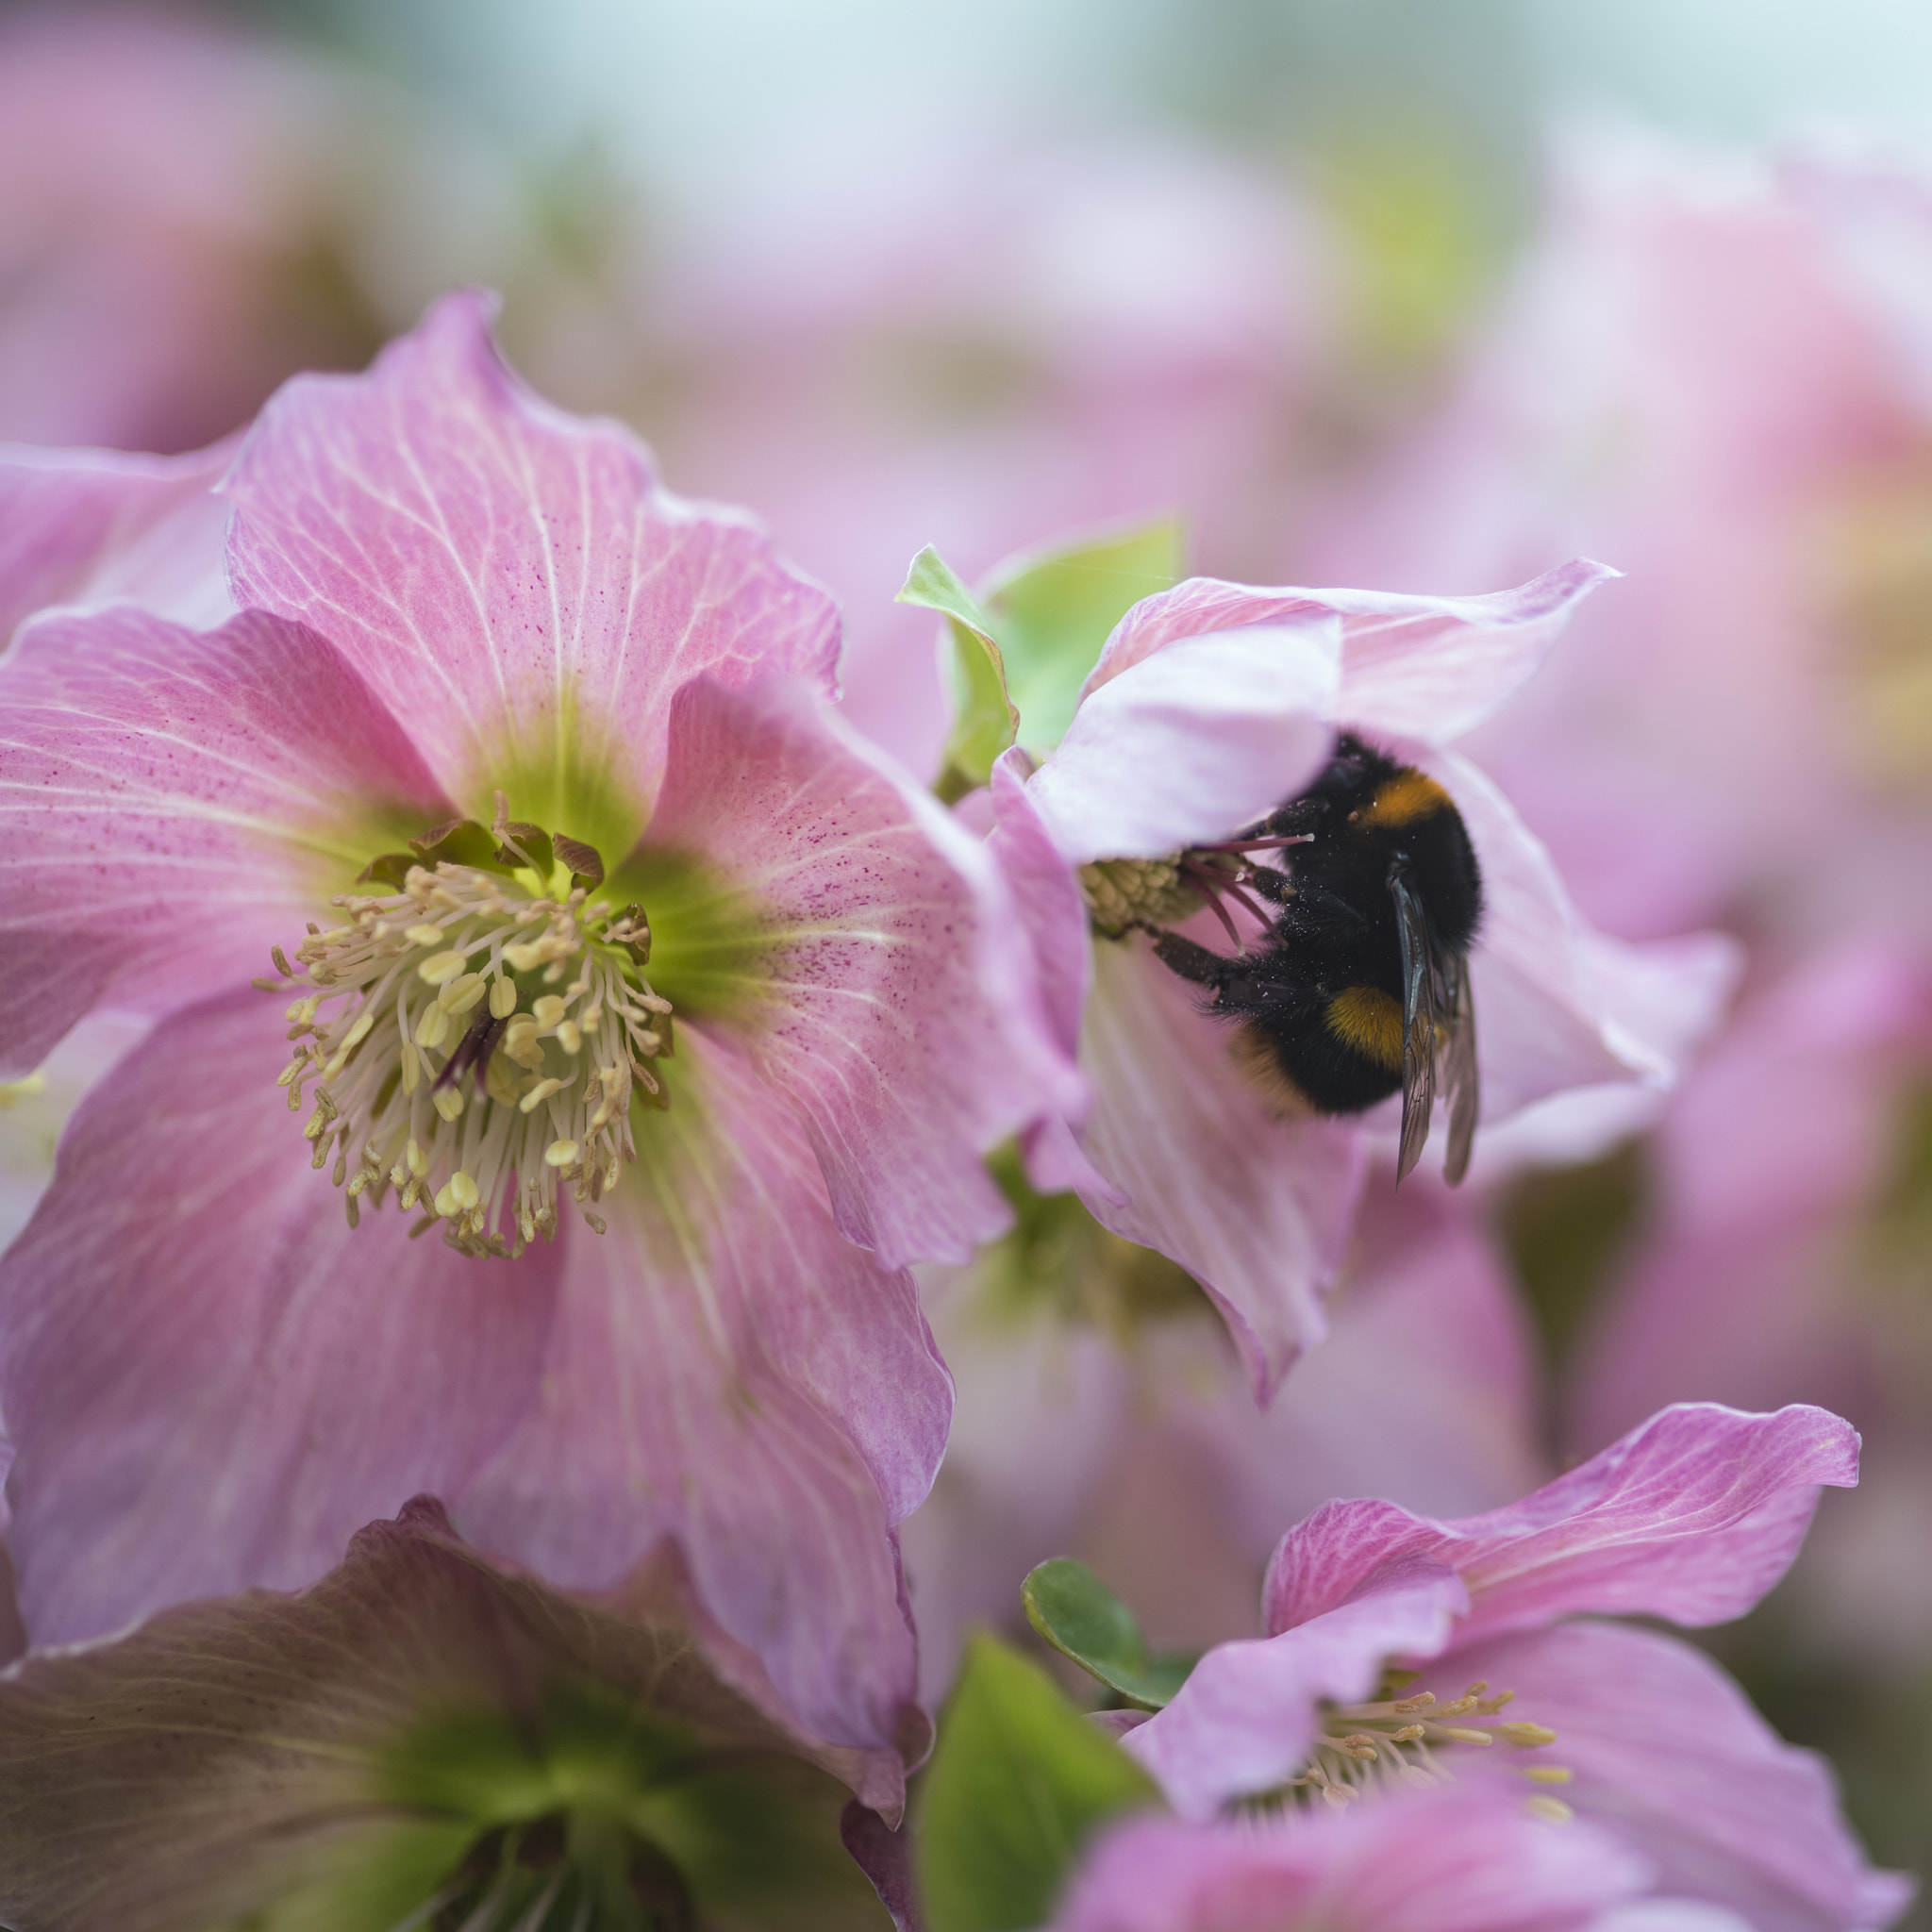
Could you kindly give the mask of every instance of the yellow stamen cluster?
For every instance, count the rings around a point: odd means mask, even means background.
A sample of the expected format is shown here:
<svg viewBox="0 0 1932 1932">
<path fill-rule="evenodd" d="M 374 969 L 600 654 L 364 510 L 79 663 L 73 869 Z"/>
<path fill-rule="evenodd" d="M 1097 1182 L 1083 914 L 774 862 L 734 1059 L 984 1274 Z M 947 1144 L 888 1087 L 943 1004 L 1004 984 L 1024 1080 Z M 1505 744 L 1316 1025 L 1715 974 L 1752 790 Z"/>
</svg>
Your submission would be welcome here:
<svg viewBox="0 0 1932 1932">
<path fill-rule="evenodd" d="M 1499 1740 L 1520 1749 L 1537 1749 L 1557 1741 L 1556 1731 L 1532 1722 L 1490 1723 L 1515 1696 L 1508 1690 L 1490 1694 L 1487 1682 L 1471 1684 L 1461 1698 L 1441 1704 L 1427 1690 L 1405 1697 L 1385 1696 L 1365 1704 L 1326 1707 L 1322 1731 L 1304 1769 L 1286 1782 L 1285 1790 L 1342 1807 L 1386 1785 L 1430 1787 L 1453 1780 L 1452 1747 L 1490 1747 Z M 1523 1774 L 1540 1789 L 1524 1801 L 1533 1814 L 1555 1821 L 1569 1819 L 1572 1810 L 1545 1788 L 1568 1783 L 1573 1774 L 1565 1767 L 1538 1763 Z M 1457 1722 L 1471 1715 L 1487 1720 L 1479 1727 Z"/>
<path fill-rule="evenodd" d="M 1094 925 L 1102 935 L 1114 939 L 1138 926 L 1166 927 L 1180 924 L 1202 909 L 1205 895 L 1182 876 L 1179 855 L 1170 859 L 1102 859 L 1080 867 L 1079 877 Z"/>
<path fill-rule="evenodd" d="M 520 1254 L 537 1236 L 555 1237 L 558 1188 L 569 1188 L 587 1222 L 603 1232 L 594 1206 L 635 1155 L 628 1120 L 634 1091 L 658 1100 L 661 1088 L 647 1063 L 670 1050 L 669 1003 L 652 991 L 641 972 L 650 937 L 641 913 L 575 889 L 553 897 L 476 867 L 411 867 L 401 894 L 335 898 L 345 923 L 325 931 L 311 925 L 292 966 L 278 947 L 273 954 L 280 978 L 257 984 L 308 987 L 287 1009 L 295 1058 L 280 1076 L 293 1112 L 314 1102 L 305 1131 L 318 1171 L 332 1162 L 353 1227 L 364 1203 L 379 1207 L 392 1191 L 399 1208 L 424 1215 L 412 1236 L 441 1223 L 448 1243 L 472 1256 Z"/>
</svg>

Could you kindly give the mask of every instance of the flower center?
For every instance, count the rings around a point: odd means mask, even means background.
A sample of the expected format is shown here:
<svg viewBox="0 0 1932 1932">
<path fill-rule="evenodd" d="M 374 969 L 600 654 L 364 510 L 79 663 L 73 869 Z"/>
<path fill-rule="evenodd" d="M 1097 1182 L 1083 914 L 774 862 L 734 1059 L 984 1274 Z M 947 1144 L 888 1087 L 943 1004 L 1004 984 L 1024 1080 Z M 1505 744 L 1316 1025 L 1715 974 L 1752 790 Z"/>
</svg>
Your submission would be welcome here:
<svg viewBox="0 0 1932 1932">
<path fill-rule="evenodd" d="M 1255 855 L 1309 841 L 1309 834 L 1272 835 L 1259 831 L 1219 843 L 1191 847 L 1167 858 L 1099 859 L 1080 867 L 1079 877 L 1094 926 L 1103 937 L 1119 940 L 1135 929 L 1158 930 L 1181 924 L 1207 907 L 1221 920 L 1239 952 L 1243 947 L 1223 902 L 1229 897 L 1265 927 L 1274 916 L 1243 889 L 1256 885 Z M 1277 877 L 1261 881 L 1265 897 L 1278 897 L 1283 882 Z"/>
<path fill-rule="evenodd" d="M 1557 1741 L 1556 1731 L 1532 1722 L 1488 1723 L 1515 1698 L 1511 1690 L 1490 1693 L 1487 1682 L 1472 1683 L 1460 1698 L 1442 1704 L 1427 1690 L 1406 1697 L 1392 1694 L 1407 1673 L 1387 1673 L 1380 1696 L 1364 1704 L 1324 1707 L 1321 1733 L 1302 1772 L 1286 1781 L 1285 1790 L 1341 1807 L 1393 1786 L 1431 1787 L 1454 1779 L 1453 1757 L 1465 1749 L 1492 1748 L 1498 1740 L 1521 1750 L 1536 1750 Z M 1538 1762 L 1524 1769 L 1524 1776 L 1539 1789 L 1524 1801 L 1534 1814 L 1553 1820 L 1568 1820 L 1571 1808 L 1543 1788 L 1570 1783 L 1570 1769 Z M 1486 1720 L 1478 1726 L 1460 1722 L 1469 1716 Z"/>
<path fill-rule="evenodd" d="M 280 1076 L 292 1112 L 314 1103 L 305 1129 L 318 1171 L 330 1163 L 353 1228 L 364 1204 L 422 1212 L 411 1237 L 441 1223 L 447 1243 L 471 1256 L 518 1256 L 536 1237 L 555 1238 L 559 1188 L 569 1190 L 587 1223 L 604 1232 L 594 1206 L 635 1155 L 628 1116 L 634 1095 L 664 1105 L 650 1061 L 671 1051 L 670 1005 L 643 978 L 651 935 L 639 906 L 615 907 L 560 862 L 496 871 L 447 861 L 408 867 L 399 893 L 335 897 L 345 922 L 325 931 L 311 924 L 291 966 L 278 947 L 272 989 L 306 977 L 308 991 L 287 1009 L 295 1057 Z"/>
</svg>

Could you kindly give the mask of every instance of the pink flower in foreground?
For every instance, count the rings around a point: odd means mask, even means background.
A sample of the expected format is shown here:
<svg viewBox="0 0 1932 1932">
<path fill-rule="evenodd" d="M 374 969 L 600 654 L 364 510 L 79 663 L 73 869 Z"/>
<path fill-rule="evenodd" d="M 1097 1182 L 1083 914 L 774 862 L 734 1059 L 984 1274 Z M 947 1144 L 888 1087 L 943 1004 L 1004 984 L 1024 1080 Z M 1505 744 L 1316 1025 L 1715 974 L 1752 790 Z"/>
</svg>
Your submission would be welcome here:
<svg viewBox="0 0 1932 1932">
<path fill-rule="evenodd" d="M 1068 1077 L 1040 1031 L 990 863 L 926 798 L 825 719 L 838 622 L 826 596 L 779 565 L 755 525 L 668 497 L 621 430 L 564 418 L 520 391 L 493 358 L 477 298 L 457 297 L 357 378 L 303 378 L 271 403 L 229 476 L 228 569 L 242 613 L 208 634 L 127 605 L 30 624 L 0 671 L 0 798 L 11 853 L 0 1034 L 10 1067 L 27 1069 L 95 1004 L 158 1015 L 151 1036 L 76 1112 L 49 1194 L 0 1270 L 0 1399 L 14 1447 L 12 1542 L 28 1628 L 42 1644 L 102 1636 L 179 1598 L 312 1581 L 359 1524 L 430 1491 L 477 1544 L 570 1588 L 609 1589 L 669 1538 L 706 1611 L 819 1735 L 852 1744 L 891 1740 L 914 1674 L 891 1526 L 924 1494 L 943 1443 L 951 1393 L 902 1265 L 916 1256 L 963 1257 L 1007 1215 L 977 1158 Z"/>
<path fill-rule="evenodd" d="M 1436 599 L 1350 591 L 1257 590 L 1197 578 L 1135 605 L 1108 640 L 1060 745 L 1037 771 L 1009 750 L 993 772 L 994 845 L 1031 928 L 1053 1021 L 1091 1083 L 1092 1111 L 1076 1131 L 1052 1120 L 1033 1134 L 1027 1152 L 1041 1185 L 1074 1186 L 1104 1225 L 1178 1260 L 1216 1300 L 1262 1395 L 1324 1328 L 1321 1302 L 1347 1240 L 1366 1154 L 1361 1127 L 1392 1124 L 1399 1102 L 1347 1119 L 1289 1114 L 1238 1065 L 1231 1034 L 1201 1012 L 1201 994 L 1157 958 L 1147 928 L 1178 925 L 1224 951 L 1228 943 L 1185 880 L 1189 852 L 1230 838 L 1305 789 L 1345 729 L 1434 778 L 1462 816 L 1481 872 L 1484 911 L 1472 960 L 1483 1118 L 1493 1122 L 1556 1091 L 1638 1080 L 1667 1084 L 1675 1067 L 1657 1042 L 1681 1036 L 1685 1012 L 1710 1015 L 1730 980 L 1731 951 L 1721 940 L 1687 940 L 1639 952 L 1593 933 L 1580 922 L 1545 851 L 1481 773 L 1447 747 L 1532 675 L 1579 599 L 1608 573 L 1576 561 L 1507 593 Z"/>
<path fill-rule="evenodd" d="M 1632 1904 L 1643 1888 L 1644 1868 L 1607 1836 L 1574 1825 L 1553 1828 L 1485 1794 L 1408 1795 L 1342 1816 L 1300 1814 L 1198 1825 L 1170 1819 L 1141 1819 L 1118 1826 L 1093 1848 L 1075 1875 L 1052 1932 L 1577 1932 L 1624 1924 L 1655 1932 L 1736 1932 L 1737 1921 L 1692 1907 L 1648 1902 L 1626 1920 L 1616 1908 Z"/>
<path fill-rule="evenodd" d="M 1529 1808 L 1562 1818 L 1574 1811 L 1609 1826 L 1652 1865 L 1661 1890 L 1732 1907 L 1757 1926 L 1842 1932 L 1887 1924 L 1909 1896 L 1905 1881 L 1869 1869 L 1840 1821 L 1828 1772 L 1810 1755 L 1783 1745 L 1705 1655 L 1668 1637 L 1574 1616 L 1644 1614 L 1699 1626 L 1742 1615 L 1790 1566 L 1824 1483 L 1849 1487 L 1857 1478 L 1857 1438 L 1846 1424 L 1820 1409 L 1793 1407 L 1767 1416 L 1690 1404 L 1667 1409 L 1607 1451 L 1513 1506 L 1474 1517 L 1436 1522 L 1383 1502 L 1328 1503 L 1282 1539 L 1263 1590 L 1265 1637 L 1209 1651 L 1172 1702 L 1124 1740 L 1184 1814 L 1206 1818 L 1232 1798 L 1284 1787 L 1342 1805 L 1446 1779 L 1526 1792 Z"/>
</svg>

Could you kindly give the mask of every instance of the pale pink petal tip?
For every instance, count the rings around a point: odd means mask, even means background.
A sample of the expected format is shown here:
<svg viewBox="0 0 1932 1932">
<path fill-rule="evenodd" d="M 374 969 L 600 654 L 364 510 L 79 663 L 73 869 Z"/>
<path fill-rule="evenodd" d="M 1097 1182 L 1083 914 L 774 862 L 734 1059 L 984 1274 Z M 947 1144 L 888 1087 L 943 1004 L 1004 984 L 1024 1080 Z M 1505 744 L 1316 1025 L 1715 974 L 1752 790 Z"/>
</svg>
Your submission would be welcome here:
<svg viewBox="0 0 1932 1932">
<path fill-rule="evenodd" d="M 682 502 L 660 490 L 646 452 L 621 425 L 575 419 L 531 397 L 506 371 L 489 336 L 490 300 L 472 291 L 446 298 L 361 375 L 300 376 L 274 396 L 250 433 L 225 489 L 235 507 L 228 566 L 240 600 L 310 624 L 337 644 L 409 727 L 443 784 L 464 808 L 487 818 L 494 785 L 523 773 L 540 787 L 563 783 L 553 768 L 558 733 L 569 733 L 575 793 L 602 779 L 629 835 L 641 824 L 659 778 L 672 694 L 700 673 L 737 686 L 768 670 L 792 671 L 831 694 L 841 625 L 827 593 L 781 563 L 750 518 Z M 612 836 L 612 826 L 557 826 L 576 836 Z M 538 813 L 550 802 L 540 796 L 511 808 Z"/>
<path fill-rule="evenodd" d="M 1282 1539 L 1263 1591 L 1266 1627 L 1285 1631 L 1327 1609 L 1365 1584 L 1378 1564 L 1419 1554 L 1454 1567 L 1471 1591 L 1464 1636 L 1529 1628 L 1573 1613 L 1651 1614 L 1693 1626 L 1722 1622 L 1748 1610 L 1787 1570 L 1807 1525 L 1819 1485 L 1850 1486 L 1857 1482 L 1857 1436 L 1841 1418 L 1805 1405 L 1756 1416 L 1707 1403 L 1668 1407 L 1606 1451 L 1517 1504 L 1474 1517 L 1439 1523 L 1383 1502 L 1330 1503 Z"/>
</svg>

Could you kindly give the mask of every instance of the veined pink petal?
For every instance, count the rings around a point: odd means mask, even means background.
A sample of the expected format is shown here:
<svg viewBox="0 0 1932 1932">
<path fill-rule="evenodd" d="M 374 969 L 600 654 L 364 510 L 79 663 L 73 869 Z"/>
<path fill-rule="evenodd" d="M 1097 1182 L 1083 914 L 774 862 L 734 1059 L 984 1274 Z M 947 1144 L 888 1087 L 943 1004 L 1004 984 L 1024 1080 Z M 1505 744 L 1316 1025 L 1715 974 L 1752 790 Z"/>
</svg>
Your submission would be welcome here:
<svg viewBox="0 0 1932 1932">
<path fill-rule="evenodd" d="M 268 971 L 271 945 L 294 941 L 329 891 L 343 891 L 382 841 L 447 817 L 448 808 L 404 731 L 331 645 L 300 626 L 249 611 L 212 634 L 195 634 L 129 607 L 35 624 L 0 666 L 0 827 L 8 969 L 0 997 L 0 1066 L 31 1068 L 87 1008 L 110 991 L 121 1003 L 153 1011 Z"/>
<path fill-rule="evenodd" d="M 1045 1013 L 1057 1039 L 1069 1055 L 1076 1052 L 1084 1007 L 1092 975 L 1087 908 L 1073 864 L 1060 853 L 1027 785 L 1033 761 L 1016 745 L 1002 755 L 993 766 L 989 786 L 995 822 L 987 842 L 1002 871 L 1031 947 Z"/>
<path fill-rule="evenodd" d="M 839 1237 L 810 1146 L 759 1080 L 726 1050 L 686 1028 L 672 1108 L 640 1125 L 638 1162 L 605 1203 L 610 1232 L 601 1240 L 573 1224 L 556 1325 L 535 1363 L 538 1397 L 458 1503 L 456 1519 L 472 1541 L 570 1588 L 611 1588 L 665 1536 L 677 1541 L 708 1614 L 760 1659 L 784 1702 L 816 1736 L 863 1746 L 891 1741 L 914 1687 L 914 1651 L 890 1526 L 924 1498 L 943 1449 L 952 1395 L 909 1281 Z"/>
<path fill-rule="evenodd" d="M 1348 1809 L 1197 1825 L 1160 1818 L 1134 1819 L 1113 1828 L 1086 1859 L 1053 1924 L 1053 1932 L 1597 1932 L 1606 1923 L 1599 1913 L 1638 1891 L 1642 1868 L 1607 1836 L 1582 1825 L 1556 1833 L 1489 1793 L 1442 1791 L 1391 1796 Z M 1646 1932 L 1692 1932 L 1672 1921 L 1645 1922 Z M 1695 1932 L 1724 1932 L 1701 1922 Z"/>
<path fill-rule="evenodd" d="M 1195 991 L 1153 958 L 1143 938 L 1096 946 L 1094 990 L 1087 1004 L 1080 1061 L 1093 1087 L 1093 1105 L 1082 1140 L 1085 1153 L 1123 1198 L 1082 1195 L 1100 1223 L 1178 1261 L 1203 1285 L 1225 1316 L 1259 1398 L 1265 1399 L 1300 1351 L 1324 1334 L 1321 1299 L 1341 1265 L 1364 1170 L 1359 1134 L 1332 1121 L 1275 1119 L 1230 1058 L 1226 1031 L 1195 1010 Z"/>
<path fill-rule="evenodd" d="M 1514 590 L 1471 597 L 1437 597 L 1351 590 L 1257 589 L 1198 577 L 1141 601 L 1117 625 L 1083 691 L 1088 698 L 1125 670 L 1179 641 L 1238 627 L 1339 616 L 1341 621 L 1341 679 L 1333 717 L 1369 732 L 1393 732 L 1439 744 L 1469 729 L 1507 699 L 1537 669 L 1578 601 L 1614 570 L 1577 558 Z"/>
<path fill-rule="evenodd" d="M 734 686 L 765 670 L 792 670 L 830 693 L 840 625 L 829 596 L 779 563 L 761 529 L 737 513 L 687 504 L 660 491 L 644 449 L 617 424 L 575 420 L 529 396 L 501 364 L 488 334 L 489 299 L 469 292 L 446 298 L 360 376 L 300 376 L 273 398 L 245 443 L 227 490 L 236 507 L 229 562 L 239 598 L 312 625 L 335 642 L 408 725 L 453 798 L 488 822 L 493 786 L 523 786 L 533 795 L 510 799 L 517 815 L 575 814 L 555 828 L 598 840 L 639 831 L 660 773 L 671 694 L 701 672 Z"/>
<path fill-rule="evenodd" d="M 50 607 L 92 607 L 125 599 L 181 622 L 210 628 L 233 613 L 222 552 L 229 509 L 212 491 L 232 459 L 236 444 L 231 441 L 186 456 L 163 458 L 102 450 L 48 450 L 18 445 L 0 447 L 0 645 L 33 613 Z"/>
<path fill-rule="evenodd" d="M 1721 1622 L 1749 1609 L 1787 1569 L 1805 1532 L 1821 1483 L 1849 1488 L 1857 1482 L 1857 1438 L 1848 1424 L 1822 1409 L 1798 1405 L 1756 1416 L 1708 1403 L 1668 1407 L 1616 1444 L 1516 1504 L 1477 1516 L 1444 1522 L 1420 1517 L 1387 1502 L 1329 1503 L 1282 1539 L 1264 1587 L 1264 1624 L 1271 1632 L 1290 1629 L 1352 1595 L 1379 1564 L 1418 1553 L 1453 1566 L 1471 1589 L 1468 1637 L 1528 1628 L 1580 1612 L 1656 1615 L 1694 1626 Z"/>
<path fill-rule="evenodd" d="M 1063 856 L 1076 865 L 1103 858 L 1160 858 L 1189 844 L 1226 838 L 1303 789 L 1326 760 L 1334 735 L 1327 722 L 1337 689 L 1338 629 L 1328 613 L 1314 608 L 1214 637 L 1185 637 L 1102 679 L 1097 670 L 1061 742 L 1027 785 L 1032 803 Z"/>
<path fill-rule="evenodd" d="M 1185 1817 L 1206 1818 L 1233 1797 L 1276 1787 L 1302 1764 L 1316 1735 L 1319 1701 L 1357 1702 L 1374 1693 L 1388 1657 L 1433 1657 L 1448 1640 L 1454 1618 L 1467 1607 L 1468 1597 L 1455 1572 L 1424 1557 L 1393 1560 L 1354 1596 L 1282 1635 L 1218 1645 L 1202 1657 L 1170 1705 L 1122 1739 L 1123 1746 L 1153 1774 L 1175 1809 Z"/>
<path fill-rule="evenodd" d="M 1756 1712 L 1734 1682 L 1703 1653 L 1666 1636 L 1613 1625 L 1581 1623 L 1457 1648 L 1440 1667 L 1457 1682 L 1480 1678 L 1516 1691 L 1515 1710 L 1557 1731 L 1557 1742 L 1537 1755 L 1575 1774 L 1561 1794 L 1584 1819 L 1603 1822 L 1654 1868 L 1657 1890 L 1730 1907 L 1759 1932 L 1862 1932 L 1886 1925 L 1906 1907 L 1913 1887 L 1902 1874 L 1873 1871 L 1842 1822 L 1833 1775 L 1820 1757 L 1784 1743 Z M 1517 1766 L 1485 1753 L 1469 1773 L 1508 1778 Z"/>
<path fill-rule="evenodd" d="M 980 1156 L 1043 1112 L 1076 1111 L 1085 1091 L 1041 1011 L 1027 948 L 998 870 L 980 843 L 791 680 L 767 680 L 737 691 L 704 678 L 687 685 L 673 703 L 666 783 L 645 846 L 697 856 L 759 909 L 768 954 L 744 1017 L 730 1028 L 748 1059 L 796 1111 L 821 1161 L 841 1230 L 892 1267 L 916 1258 L 967 1259 L 976 1242 L 1008 1225 L 1010 1211 L 985 1174 Z"/>
<path fill-rule="evenodd" d="M 409 1242 L 403 1216 L 369 1213 L 352 1235 L 338 1192 L 304 1159 L 301 1129 L 273 1084 L 286 1051 L 279 1001 L 247 991 L 170 1018 L 81 1103 L 67 1131 L 51 1191 L 0 1267 L 0 1404 L 17 1454 L 9 1483 L 14 1516 L 9 1537 L 27 1628 L 40 1645 L 107 1637 L 170 1603 L 257 1586 L 299 1588 L 334 1566 L 355 1529 L 425 1490 L 455 1494 L 527 1407 L 540 1375 L 559 1255 L 543 1250 L 513 1267 L 472 1262 L 433 1241 Z"/>
</svg>

